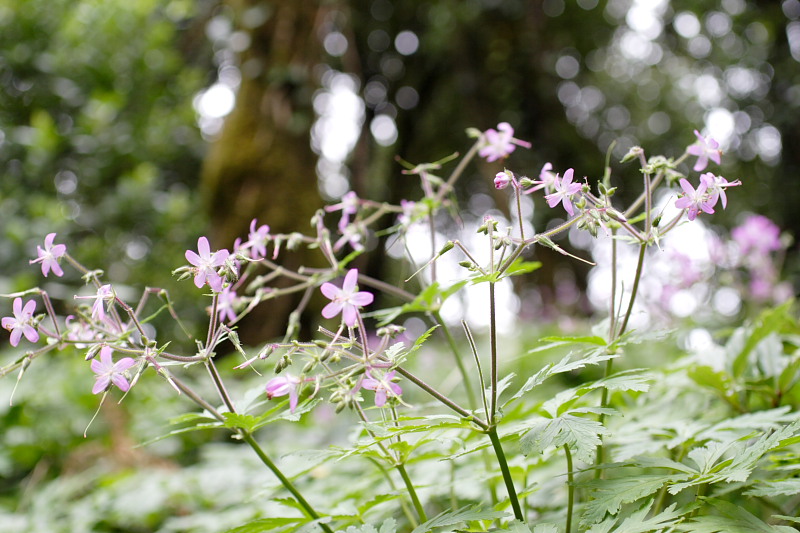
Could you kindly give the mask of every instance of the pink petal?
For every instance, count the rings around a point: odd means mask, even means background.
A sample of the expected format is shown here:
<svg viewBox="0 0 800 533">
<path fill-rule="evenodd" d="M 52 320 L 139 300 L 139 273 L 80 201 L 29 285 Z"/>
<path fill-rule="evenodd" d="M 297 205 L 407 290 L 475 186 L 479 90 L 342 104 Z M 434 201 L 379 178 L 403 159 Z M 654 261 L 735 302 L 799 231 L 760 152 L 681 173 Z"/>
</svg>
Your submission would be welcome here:
<svg viewBox="0 0 800 533">
<path fill-rule="evenodd" d="M 345 305 L 343 309 L 343 320 L 347 326 L 351 327 L 356 324 L 357 316 L 357 311 L 355 306 L 351 305 Z"/>
<path fill-rule="evenodd" d="M 108 386 L 110 382 L 110 378 L 106 375 L 102 375 L 97 377 L 96 381 L 92 389 L 92 394 L 97 394 L 105 390 Z"/>
<path fill-rule="evenodd" d="M 354 305 L 359 306 L 365 306 L 371 304 L 374 299 L 373 293 L 362 291 L 356 293 L 352 295 L 349 301 Z"/>
<path fill-rule="evenodd" d="M 30 342 L 35 343 L 39 341 L 39 335 L 35 328 L 29 325 L 23 326 L 23 332 L 25 336 Z"/>
<path fill-rule="evenodd" d="M 335 302 L 331 302 L 324 307 L 321 314 L 324 318 L 329 319 L 334 317 L 340 313 L 343 307 L 343 303 L 334 301 Z"/>
<path fill-rule="evenodd" d="M 357 285 L 358 273 L 358 269 L 350 269 L 345 277 L 343 285 L 342 290 L 347 293 L 352 293 L 355 289 Z"/>
<path fill-rule="evenodd" d="M 126 392 L 129 390 L 130 386 L 126 378 L 120 374 L 114 373 L 111 378 L 112 383 L 118 387 L 118 388 L 124 392 Z"/>
<path fill-rule="evenodd" d="M 198 252 L 201 257 L 208 257 L 210 254 L 210 246 L 208 241 L 206 237 L 203 236 L 198 239 Z"/>
<path fill-rule="evenodd" d="M 34 300 L 30 300 L 30 301 L 26 303 L 23 309 L 23 314 L 28 316 L 28 317 L 32 316 L 34 312 L 36 307 L 36 303 Z"/>
<path fill-rule="evenodd" d="M 574 173 L 574 169 L 570 167 L 565 173 L 562 179 L 562 187 L 565 188 L 572 182 L 573 177 Z"/>
<path fill-rule="evenodd" d="M 384 388 L 381 388 L 376 391 L 375 396 L 375 405 L 379 407 L 383 407 L 385 405 L 387 397 L 386 392 Z"/>
<path fill-rule="evenodd" d="M 331 283 L 327 282 L 320 287 L 320 289 L 324 296 L 332 300 L 339 296 L 341 290 L 335 285 Z"/>
<path fill-rule="evenodd" d="M 194 284 L 195 284 L 197 288 L 201 288 L 205 285 L 206 279 L 206 275 L 205 271 L 201 270 L 196 275 L 194 279 Z"/>
<path fill-rule="evenodd" d="M 16 328 L 11 332 L 10 339 L 10 344 L 15 347 L 18 345 L 22 334 L 22 330 L 20 328 Z"/>
<path fill-rule="evenodd" d="M 201 266 L 202 261 L 200 257 L 194 251 L 188 250 L 185 253 L 185 257 L 189 263 L 195 266 Z"/>
<path fill-rule="evenodd" d="M 21 315 L 22 311 L 22 302 L 21 298 L 17 297 L 14 301 L 12 305 L 13 309 L 13 312 L 15 316 Z"/>
</svg>

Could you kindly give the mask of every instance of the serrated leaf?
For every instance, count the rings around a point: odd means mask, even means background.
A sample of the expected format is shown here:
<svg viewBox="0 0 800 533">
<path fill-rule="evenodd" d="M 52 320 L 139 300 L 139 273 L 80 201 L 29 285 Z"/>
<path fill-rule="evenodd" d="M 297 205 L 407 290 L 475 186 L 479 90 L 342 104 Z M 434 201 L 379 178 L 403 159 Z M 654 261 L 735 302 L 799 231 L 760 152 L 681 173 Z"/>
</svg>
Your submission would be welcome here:
<svg viewBox="0 0 800 533">
<path fill-rule="evenodd" d="M 800 478 L 790 478 L 792 479 L 764 481 L 757 484 L 752 488 L 743 493 L 744 495 L 760 497 L 770 497 L 786 495 L 795 495 L 800 494 Z"/>
<path fill-rule="evenodd" d="M 616 515 L 619 511 L 623 504 L 631 503 L 651 495 L 657 491 L 666 484 L 684 480 L 688 478 L 688 474 L 645 474 L 607 480 L 593 480 L 584 485 L 592 490 L 591 494 L 592 499 L 586 503 L 581 521 L 583 525 L 587 526 L 602 521 L 606 514 Z"/>
<path fill-rule="evenodd" d="M 646 518 L 649 513 L 653 503 L 652 500 L 633 513 L 622 522 L 619 527 L 614 529 L 612 533 L 645 533 L 664 530 L 664 528 L 675 525 L 681 518 L 684 513 L 682 510 L 676 510 L 676 504 L 673 504 L 660 513 L 650 518 Z"/>
<path fill-rule="evenodd" d="M 398 307 L 383 310 L 372 315 L 380 318 L 378 325 L 384 326 L 392 322 L 394 319 L 403 314 L 417 312 L 421 313 L 438 311 L 441 304 L 467 284 L 467 281 L 461 281 L 443 289 L 439 283 L 435 282 L 427 287 L 412 301 Z"/>
<path fill-rule="evenodd" d="M 764 522 L 741 507 L 725 501 L 711 498 L 705 500 L 715 507 L 723 516 L 716 516 L 706 515 L 693 518 L 677 526 L 676 530 L 694 533 L 798 533 L 794 528 L 786 526 L 773 526 Z"/>
<path fill-rule="evenodd" d="M 416 339 L 412 347 L 407 351 L 406 355 L 409 355 L 420 349 L 424 343 L 440 325 L 438 324 L 430 328 L 423 334 Z"/>
<path fill-rule="evenodd" d="M 594 350 L 587 355 L 579 359 L 573 359 L 579 354 L 573 353 L 569 354 L 557 363 L 551 363 L 546 365 L 535 374 L 529 378 L 523 386 L 507 401 L 505 405 L 519 398 L 536 387 L 540 385 L 549 378 L 557 374 L 569 372 L 583 368 L 588 365 L 596 365 L 618 356 L 613 354 L 608 354 L 603 350 Z"/>
<path fill-rule="evenodd" d="M 267 531 L 272 531 L 289 526 L 301 524 L 308 520 L 303 517 L 277 517 L 271 518 L 258 519 L 226 531 L 225 533 L 263 533 Z"/>
<path fill-rule="evenodd" d="M 551 343 L 566 344 L 592 344 L 600 346 L 606 346 L 606 340 L 598 336 L 549 336 L 539 339 L 542 341 Z"/>
<path fill-rule="evenodd" d="M 227 412 L 222 414 L 225 418 L 224 427 L 233 429 L 240 428 L 248 432 L 251 432 L 259 421 L 257 417 L 251 415 Z"/>
<path fill-rule="evenodd" d="M 524 435 L 520 443 L 521 450 L 524 455 L 538 454 L 551 447 L 559 447 L 565 445 L 575 449 L 576 457 L 585 462 L 591 462 L 597 447 L 601 442 L 599 435 L 607 434 L 608 430 L 599 422 L 567 414 L 551 419 L 542 419 L 531 428 L 529 432 Z"/>
<path fill-rule="evenodd" d="M 706 483 L 729 482 L 741 482 L 747 480 L 761 458 L 767 453 L 776 449 L 789 445 L 800 429 L 800 422 L 796 422 L 770 433 L 764 433 L 759 438 L 743 443 L 732 441 L 724 443 L 712 442 L 701 448 L 696 448 L 689 452 L 689 457 L 698 464 L 701 472 L 690 481 L 674 485 L 668 490 L 672 494 L 676 494 L 687 487 Z M 718 462 L 726 452 L 730 450 L 736 445 L 736 451 L 731 458 Z"/>
<path fill-rule="evenodd" d="M 394 518 L 387 518 L 377 530 L 372 524 L 365 524 L 360 527 L 352 526 L 348 527 L 345 533 L 396 533 L 397 524 Z"/>
<path fill-rule="evenodd" d="M 759 316 L 754 327 L 747 338 L 741 350 L 736 356 L 733 363 L 733 374 L 736 378 L 742 376 L 749 363 L 749 355 L 759 343 L 771 334 L 781 330 L 785 327 L 792 329 L 797 329 L 796 321 L 789 313 L 790 308 L 793 304 L 792 299 L 784 304 L 776 308 L 763 311 Z"/>
<path fill-rule="evenodd" d="M 504 277 L 526 274 L 541 268 L 542 263 L 538 261 L 526 261 L 519 257 L 503 272 Z"/>
<path fill-rule="evenodd" d="M 426 533 L 436 528 L 450 526 L 461 523 L 479 520 L 493 520 L 506 517 L 508 514 L 504 512 L 481 509 L 479 505 L 474 505 L 455 510 L 451 510 L 443 512 L 431 519 L 416 527 L 411 533 Z"/>
</svg>

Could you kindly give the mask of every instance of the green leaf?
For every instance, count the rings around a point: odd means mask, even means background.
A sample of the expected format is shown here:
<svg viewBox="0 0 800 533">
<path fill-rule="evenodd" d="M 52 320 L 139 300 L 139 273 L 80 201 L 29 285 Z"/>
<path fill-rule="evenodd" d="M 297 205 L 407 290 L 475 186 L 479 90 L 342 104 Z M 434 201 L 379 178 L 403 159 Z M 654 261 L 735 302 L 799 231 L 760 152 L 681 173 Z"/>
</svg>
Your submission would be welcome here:
<svg viewBox="0 0 800 533">
<path fill-rule="evenodd" d="M 529 378 L 526 382 L 505 404 L 506 405 L 522 396 L 536 387 L 540 385 L 549 378 L 557 374 L 569 372 L 583 368 L 588 365 L 596 365 L 618 356 L 614 354 L 609 354 L 602 350 L 594 350 L 580 359 L 573 359 L 580 354 L 572 352 L 557 363 L 550 363 L 546 365 L 535 374 Z"/>
<path fill-rule="evenodd" d="M 370 524 L 365 524 L 361 527 L 351 526 L 346 529 L 344 533 L 396 533 L 397 524 L 394 518 L 387 518 L 382 524 L 379 530 Z"/>
<path fill-rule="evenodd" d="M 754 487 L 743 493 L 744 495 L 760 497 L 791 496 L 800 494 L 800 478 L 793 478 L 789 479 L 764 481 L 756 483 Z"/>
<path fill-rule="evenodd" d="M 412 347 L 408 350 L 406 354 L 407 356 L 413 353 L 421 348 L 424 343 L 440 325 L 437 324 L 427 330 L 426 332 L 416 339 Z"/>
<path fill-rule="evenodd" d="M 430 312 L 437 312 L 443 302 L 458 291 L 467 284 L 467 281 L 461 281 L 443 289 L 439 283 L 435 282 L 427 287 L 412 301 L 398 307 L 383 310 L 372 315 L 380 318 L 378 326 L 384 326 L 390 323 L 402 314 L 417 312 L 423 313 Z"/>
<path fill-rule="evenodd" d="M 225 418 L 224 427 L 235 429 L 240 428 L 248 432 L 253 431 L 259 420 L 255 416 L 244 414 L 226 412 L 222 414 Z"/>
<path fill-rule="evenodd" d="M 271 518 L 259 519 L 226 531 L 225 533 L 263 533 L 268 531 L 272 531 L 289 526 L 302 524 L 306 522 L 308 518 L 302 517 L 277 517 Z"/>
<path fill-rule="evenodd" d="M 589 344 L 593 344 L 599 346 L 606 346 L 607 344 L 604 338 L 597 336 L 548 336 L 539 340 L 546 342 L 562 344 L 578 344 L 582 343 Z"/>
<path fill-rule="evenodd" d="M 767 524 L 738 505 L 716 499 L 708 498 L 707 502 L 712 504 L 723 516 L 716 516 L 707 515 L 694 518 L 677 526 L 676 530 L 694 533 L 797 533 L 796 529 L 786 526 L 774 526 Z"/>
<path fill-rule="evenodd" d="M 771 334 L 784 329 L 797 330 L 796 320 L 790 315 L 790 309 L 794 302 L 791 300 L 774 309 L 769 309 L 762 312 L 756 322 L 755 326 L 745 342 L 744 346 L 735 358 L 733 364 L 733 375 L 736 377 L 741 377 L 748 366 L 750 354 L 759 343 Z"/>
<path fill-rule="evenodd" d="M 504 512 L 481 509 L 479 505 L 467 506 L 457 510 L 451 510 L 443 512 L 415 528 L 411 533 L 425 533 L 431 531 L 436 528 L 450 526 L 461 523 L 479 520 L 493 520 L 506 517 L 508 514 Z"/>
<path fill-rule="evenodd" d="M 526 274 L 532 272 L 542 267 L 542 263 L 537 261 L 525 261 L 520 257 L 513 262 L 504 272 L 504 277 Z"/>
<path fill-rule="evenodd" d="M 565 414 L 557 418 L 539 420 L 521 440 L 520 445 L 523 455 L 539 454 L 550 447 L 559 447 L 565 445 L 575 449 L 577 458 L 585 462 L 591 462 L 597 447 L 601 442 L 599 435 L 607 434 L 608 430 L 600 423 L 596 421 Z"/>
<path fill-rule="evenodd" d="M 686 474 L 649 474 L 645 475 L 634 475 L 617 479 L 605 480 L 593 480 L 584 485 L 592 490 L 591 495 L 593 499 L 586 503 L 581 523 L 585 526 L 601 521 L 607 513 L 614 515 L 618 513 L 623 504 L 635 502 L 654 493 L 667 483 L 685 480 L 690 476 Z"/>
<path fill-rule="evenodd" d="M 633 513 L 622 522 L 619 527 L 613 530 L 613 533 L 646 533 L 654 531 L 662 531 L 667 527 L 675 525 L 680 519 L 685 512 L 682 510 L 676 510 L 676 504 L 673 504 L 660 513 L 650 518 L 646 518 L 649 513 L 653 503 L 652 500 Z"/>
</svg>

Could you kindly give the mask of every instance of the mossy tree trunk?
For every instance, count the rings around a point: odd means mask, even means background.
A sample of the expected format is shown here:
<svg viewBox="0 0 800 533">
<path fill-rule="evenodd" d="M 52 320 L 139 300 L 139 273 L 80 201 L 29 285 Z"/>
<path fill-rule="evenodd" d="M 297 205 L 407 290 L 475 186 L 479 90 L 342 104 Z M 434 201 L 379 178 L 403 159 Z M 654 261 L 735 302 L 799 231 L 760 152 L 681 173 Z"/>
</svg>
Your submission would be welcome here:
<svg viewBox="0 0 800 533">
<path fill-rule="evenodd" d="M 203 199 L 211 221 L 210 237 L 213 247 L 230 247 L 238 236 L 246 237 L 251 219 L 257 218 L 260 224 L 269 224 L 272 233 L 307 232 L 311 216 L 322 204 L 318 191 L 315 168 L 317 158 L 310 146 L 310 127 L 313 121 L 312 95 L 317 86 L 312 72 L 320 58 L 320 49 L 315 29 L 320 7 L 315 0 L 229 0 L 225 3 L 233 10 L 236 29 L 249 35 L 250 46 L 239 55 L 242 78 L 234 110 L 226 117 L 220 136 L 212 145 L 204 163 L 202 178 Z M 281 334 L 285 330 L 286 318 L 297 303 L 297 299 L 285 298 L 269 305 L 269 313 L 263 312 L 242 325 L 243 339 L 254 342 Z M 285 253 L 282 262 L 288 269 L 319 261 L 313 254 Z"/>
</svg>

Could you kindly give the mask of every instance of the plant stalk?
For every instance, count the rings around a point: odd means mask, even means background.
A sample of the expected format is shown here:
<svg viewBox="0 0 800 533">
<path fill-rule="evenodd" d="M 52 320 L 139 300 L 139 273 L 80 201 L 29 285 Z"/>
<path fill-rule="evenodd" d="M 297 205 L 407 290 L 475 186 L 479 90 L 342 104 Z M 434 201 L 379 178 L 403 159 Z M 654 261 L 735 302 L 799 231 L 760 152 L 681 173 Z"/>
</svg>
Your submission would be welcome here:
<svg viewBox="0 0 800 533">
<path fill-rule="evenodd" d="M 516 519 L 522 522 L 524 518 L 516 491 L 507 461 L 495 426 L 491 426 L 487 431 L 499 463 L 503 477 L 508 493 L 510 502 Z"/>
</svg>

